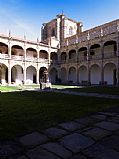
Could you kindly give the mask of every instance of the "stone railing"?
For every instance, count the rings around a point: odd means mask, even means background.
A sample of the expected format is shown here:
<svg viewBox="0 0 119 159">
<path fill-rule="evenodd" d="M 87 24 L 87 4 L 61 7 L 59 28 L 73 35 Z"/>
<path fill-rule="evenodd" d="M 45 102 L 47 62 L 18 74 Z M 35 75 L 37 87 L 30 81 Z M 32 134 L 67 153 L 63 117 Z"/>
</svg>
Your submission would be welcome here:
<svg viewBox="0 0 119 159">
<path fill-rule="evenodd" d="M 3 59 L 9 59 L 9 55 L 8 54 L 4 54 L 0 53 L 0 58 Z"/>
<path fill-rule="evenodd" d="M 89 56 L 89 60 L 98 60 L 102 59 L 102 54 L 97 54 L 99 55 L 94 55 L 90 56 L 92 55 Z"/>
<path fill-rule="evenodd" d="M 20 61 L 24 60 L 24 56 L 12 55 L 11 54 L 11 59 L 16 60 L 20 60 Z"/>
<path fill-rule="evenodd" d="M 53 65 L 58 64 L 58 60 L 52 60 L 50 61 L 52 65 L 53 64 L 55 64 Z"/>
<path fill-rule="evenodd" d="M 39 60 L 35 57 L 29 57 L 31 56 L 28 57 L 27 55 L 26 60 L 27 61 L 37 62 Z"/>
<path fill-rule="evenodd" d="M 104 59 L 113 58 L 117 57 L 117 56 L 115 52 L 109 53 L 105 52 L 107 53 L 104 53 Z"/>
<path fill-rule="evenodd" d="M 62 47 L 65 46 L 71 45 L 79 43 L 85 42 L 89 40 L 93 40 L 93 39 L 102 37 L 110 34 L 115 33 L 119 31 L 119 20 L 114 21 L 109 23 L 107 23 L 98 27 L 96 27 L 94 28 L 83 32 L 78 35 L 75 35 L 71 37 L 64 39 L 64 40 L 61 45 Z"/>
<path fill-rule="evenodd" d="M 78 60 L 79 62 L 83 61 L 87 61 L 87 56 L 82 56 L 80 57 L 79 55 Z"/>
<path fill-rule="evenodd" d="M 49 63 L 49 60 L 48 59 L 40 58 L 38 60 L 39 63 Z"/>
<path fill-rule="evenodd" d="M 66 62 L 66 60 L 60 60 L 61 65 L 62 64 L 65 64 Z"/>
<path fill-rule="evenodd" d="M 68 63 L 73 63 L 77 62 L 76 58 L 74 59 L 68 59 Z"/>
</svg>

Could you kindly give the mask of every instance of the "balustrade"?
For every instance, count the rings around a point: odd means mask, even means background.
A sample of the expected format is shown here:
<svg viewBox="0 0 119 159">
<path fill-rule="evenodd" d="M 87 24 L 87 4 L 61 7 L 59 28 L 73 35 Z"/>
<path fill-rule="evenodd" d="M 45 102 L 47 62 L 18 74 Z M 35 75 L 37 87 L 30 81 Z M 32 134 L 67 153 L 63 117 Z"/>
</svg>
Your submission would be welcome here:
<svg viewBox="0 0 119 159">
<path fill-rule="evenodd" d="M 117 57 L 117 56 L 115 52 L 107 53 L 108 52 L 104 53 L 104 59 L 111 58 L 113 58 Z"/>
<path fill-rule="evenodd" d="M 87 61 L 87 56 L 79 56 L 78 59 L 79 62 L 83 61 Z"/>
<path fill-rule="evenodd" d="M 9 55 L 8 54 L 4 54 L 0 53 L 0 58 L 5 59 L 9 59 Z"/>
<path fill-rule="evenodd" d="M 19 60 L 21 61 L 25 58 L 23 56 L 13 55 L 11 55 L 11 59 L 15 60 Z"/>
</svg>

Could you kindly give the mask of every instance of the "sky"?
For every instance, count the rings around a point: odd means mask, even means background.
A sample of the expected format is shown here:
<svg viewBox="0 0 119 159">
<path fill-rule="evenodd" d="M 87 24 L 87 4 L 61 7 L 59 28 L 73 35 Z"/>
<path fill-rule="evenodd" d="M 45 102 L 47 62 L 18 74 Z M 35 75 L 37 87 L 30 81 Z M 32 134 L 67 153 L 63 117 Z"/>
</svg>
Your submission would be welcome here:
<svg viewBox="0 0 119 159">
<path fill-rule="evenodd" d="M 56 17 L 57 14 L 61 14 L 63 12 L 68 17 L 77 21 L 82 22 L 84 26 L 84 30 L 86 30 L 96 26 L 104 24 L 104 23 L 119 19 L 119 0 L 0 0 L 0 34 L 9 35 L 9 31 L 10 31 L 12 36 L 20 38 L 24 38 L 24 35 L 28 41 L 29 40 L 36 41 L 38 37 L 39 41 L 40 40 L 41 30 L 42 23 L 48 22 L 49 21 Z"/>
</svg>

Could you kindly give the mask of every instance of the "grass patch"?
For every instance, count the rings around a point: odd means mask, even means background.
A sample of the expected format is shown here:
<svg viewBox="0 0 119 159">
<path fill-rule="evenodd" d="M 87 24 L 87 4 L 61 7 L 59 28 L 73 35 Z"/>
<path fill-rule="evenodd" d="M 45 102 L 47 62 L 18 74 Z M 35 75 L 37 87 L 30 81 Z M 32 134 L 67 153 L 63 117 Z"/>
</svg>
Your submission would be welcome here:
<svg viewBox="0 0 119 159">
<path fill-rule="evenodd" d="M 0 91 L 9 91 L 18 90 L 20 88 L 16 86 L 0 86 Z"/>
<path fill-rule="evenodd" d="M 12 138 L 16 136 L 20 136 L 26 133 L 28 133 L 32 131 L 39 130 L 52 126 L 56 125 L 56 124 L 61 122 L 70 120 L 84 116 L 90 113 L 99 111 L 119 104 L 119 100 L 106 99 L 91 97 L 83 97 L 71 95 L 69 95 L 61 93 L 41 92 L 29 91 L 25 91 L 23 92 L 1 93 L 0 104 L 0 138 Z"/>
<path fill-rule="evenodd" d="M 31 89 L 31 90 L 35 89 L 40 88 L 40 85 L 34 85 L 36 84 L 32 85 L 25 85 L 11 86 L 0 86 L 0 91 L 2 92 L 6 92 L 20 90 L 27 90 Z"/>
</svg>

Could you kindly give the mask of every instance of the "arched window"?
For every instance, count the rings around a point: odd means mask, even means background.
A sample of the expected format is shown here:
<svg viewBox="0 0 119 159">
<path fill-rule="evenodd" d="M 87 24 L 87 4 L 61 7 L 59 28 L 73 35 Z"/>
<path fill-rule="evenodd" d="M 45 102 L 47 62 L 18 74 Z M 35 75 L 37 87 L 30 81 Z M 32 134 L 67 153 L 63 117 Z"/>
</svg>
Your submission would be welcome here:
<svg viewBox="0 0 119 159">
<path fill-rule="evenodd" d="M 55 29 L 53 27 L 52 32 L 52 36 L 55 36 Z"/>
<path fill-rule="evenodd" d="M 74 27 L 70 26 L 69 31 L 69 35 L 73 35 L 73 28 Z"/>
</svg>

